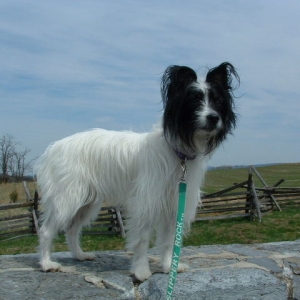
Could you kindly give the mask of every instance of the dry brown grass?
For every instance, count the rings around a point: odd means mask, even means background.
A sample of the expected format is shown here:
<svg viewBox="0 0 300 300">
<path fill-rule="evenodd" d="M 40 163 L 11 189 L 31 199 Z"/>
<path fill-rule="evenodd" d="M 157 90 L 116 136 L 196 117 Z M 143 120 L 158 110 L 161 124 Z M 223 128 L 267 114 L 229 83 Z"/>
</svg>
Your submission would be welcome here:
<svg viewBox="0 0 300 300">
<path fill-rule="evenodd" d="M 0 205 L 8 204 L 13 203 L 10 196 L 12 193 L 17 192 L 18 196 L 18 198 L 16 202 L 24 202 L 26 201 L 26 197 L 25 190 L 23 184 L 23 182 L 20 182 L 16 183 L 6 183 L 8 184 L 1 183 L 0 186 Z M 27 184 L 31 195 L 33 196 L 36 189 L 36 183 L 34 182 L 28 182 Z"/>
<path fill-rule="evenodd" d="M 3 205 L 11 204 L 15 202 L 18 203 L 26 202 L 27 201 L 24 187 L 23 182 L 18 182 L 20 183 L 6 183 L 8 184 L 1 183 L 0 186 L 0 206 Z M 17 209 L 1 210 L 0 211 L 0 218 L 13 216 L 28 212 L 28 208 L 15 208 Z M 34 194 L 34 193 L 36 189 L 36 183 L 34 182 L 28 182 L 27 185 L 30 193 L 33 198 Z M 16 201 L 11 200 L 13 199 L 12 194 L 18 195 L 17 196 Z"/>
</svg>

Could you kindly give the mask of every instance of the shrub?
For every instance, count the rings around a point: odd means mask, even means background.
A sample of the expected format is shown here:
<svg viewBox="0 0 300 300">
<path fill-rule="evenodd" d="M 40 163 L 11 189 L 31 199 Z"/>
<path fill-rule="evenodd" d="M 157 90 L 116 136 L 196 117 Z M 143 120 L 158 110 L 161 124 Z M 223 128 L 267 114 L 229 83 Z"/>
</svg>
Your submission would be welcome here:
<svg viewBox="0 0 300 300">
<path fill-rule="evenodd" d="M 11 192 L 9 196 L 12 203 L 16 203 L 17 202 L 19 197 L 18 192 L 16 189 L 15 190 Z"/>
</svg>

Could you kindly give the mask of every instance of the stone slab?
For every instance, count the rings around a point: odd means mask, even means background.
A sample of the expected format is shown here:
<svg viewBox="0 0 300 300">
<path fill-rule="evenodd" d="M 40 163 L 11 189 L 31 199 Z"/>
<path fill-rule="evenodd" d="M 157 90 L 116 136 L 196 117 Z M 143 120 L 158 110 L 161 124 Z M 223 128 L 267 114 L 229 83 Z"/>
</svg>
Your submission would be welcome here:
<svg viewBox="0 0 300 300">
<path fill-rule="evenodd" d="M 282 300 L 300 299 L 300 240 L 288 242 L 248 245 L 221 245 L 194 247 L 186 247 L 182 249 L 182 261 L 191 267 L 188 271 L 178 274 L 174 290 L 173 299 L 184 300 L 218 299 L 239 300 L 255 299 L 270 300 L 278 299 Z M 69 253 L 53 253 L 53 259 L 68 267 L 65 272 L 42 272 L 38 266 L 38 254 L 10 255 L 0 256 L 0 300 L 28 299 L 32 300 L 83 299 L 151 300 L 165 299 L 169 276 L 163 273 L 159 265 L 158 251 L 154 248 L 149 251 L 150 266 L 153 274 L 147 281 L 137 285 L 129 272 L 131 254 L 124 251 L 105 251 L 96 253 L 97 258 L 93 261 L 80 262 L 73 259 Z"/>
</svg>

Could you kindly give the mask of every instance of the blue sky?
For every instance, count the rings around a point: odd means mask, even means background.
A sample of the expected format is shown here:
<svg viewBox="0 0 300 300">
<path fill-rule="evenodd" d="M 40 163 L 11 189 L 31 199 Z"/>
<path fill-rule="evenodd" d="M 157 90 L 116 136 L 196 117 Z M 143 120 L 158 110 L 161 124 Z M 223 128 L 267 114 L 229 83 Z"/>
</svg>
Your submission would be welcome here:
<svg viewBox="0 0 300 300">
<path fill-rule="evenodd" d="M 166 67 L 173 64 L 186 65 L 196 70 L 200 78 L 205 78 L 207 68 L 214 67 L 225 61 L 231 62 L 238 70 L 241 80 L 241 87 L 236 91 L 239 120 L 235 134 L 218 149 L 210 163 L 211 166 L 288 162 L 300 162 L 300 93 L 298 88 L 300 79 L 300 1 L 261 1 L 257 0 L 223 1 L 103 1 L 99 0 L 29 1 L 1 0 L 0 7 L 0 135 L 11 134 L 21 143 L 20 149 L 27 147 L 31 149 L 30 157 L 40 156 L 51 142 L 77 132 L 97 127 L 116 130 L 150 131 L 153 125 L 160 121 L 162 107 L 159 86 L 162 74 Z"/>
</svg>

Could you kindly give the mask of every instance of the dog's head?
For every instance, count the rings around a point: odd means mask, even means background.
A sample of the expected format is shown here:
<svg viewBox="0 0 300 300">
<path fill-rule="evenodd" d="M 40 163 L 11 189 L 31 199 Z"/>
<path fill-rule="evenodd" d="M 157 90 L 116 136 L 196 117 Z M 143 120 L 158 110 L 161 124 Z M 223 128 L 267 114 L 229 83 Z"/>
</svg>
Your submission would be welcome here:
<svg viewBox="0 0 300 300">
<path fill-rule="evenodd" d="M 239 85 L 239 77 L 234 67 L 229 63 L 225 62 L 215 68 L 208 70 L 205 82 L 198 82 L 195 71 L 185 66 L 171 66 L 167 68 L 162 78 L 161 87 L 161 92 L 164 106 L 163 123 L 163 128 L 165 137 L 175 151 L 180 151 L 184 153 L 188 156 L 192 156 L 201 153 L 208 154 L 222 142 L 226 139 L 227 134 L 231 133 L 236 124 L 236 116 L 234 109 L 232 80 L 234 75 Z"/>
</svg>

